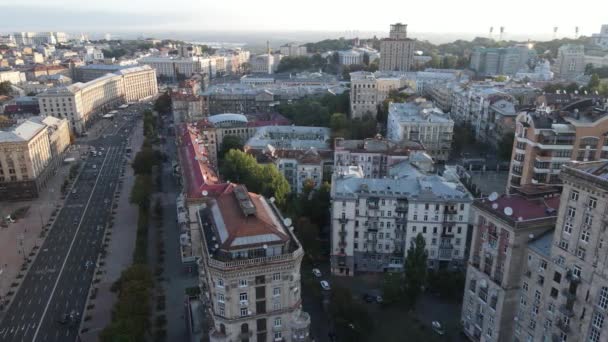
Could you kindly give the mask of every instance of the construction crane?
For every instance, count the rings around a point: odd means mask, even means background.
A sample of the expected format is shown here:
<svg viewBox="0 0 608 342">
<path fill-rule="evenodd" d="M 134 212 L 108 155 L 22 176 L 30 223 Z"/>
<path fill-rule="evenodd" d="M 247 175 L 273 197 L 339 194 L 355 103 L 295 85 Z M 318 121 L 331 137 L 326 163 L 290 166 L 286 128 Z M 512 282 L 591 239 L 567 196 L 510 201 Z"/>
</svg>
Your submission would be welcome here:
<svg viewBox="0 0 608 342">
<path fill-rule="evenodd" d="M 503 26 L 500 27 L 500 32 L 499 41 L 502 41 L 504 36 L 505 27 Z"/>
<path fill-rule="evenodd" d="M 556 26 L 554 27 L 553 28 L 553 39 L 556 39 L 557 37 L 558 27 Z"/>
</svg>

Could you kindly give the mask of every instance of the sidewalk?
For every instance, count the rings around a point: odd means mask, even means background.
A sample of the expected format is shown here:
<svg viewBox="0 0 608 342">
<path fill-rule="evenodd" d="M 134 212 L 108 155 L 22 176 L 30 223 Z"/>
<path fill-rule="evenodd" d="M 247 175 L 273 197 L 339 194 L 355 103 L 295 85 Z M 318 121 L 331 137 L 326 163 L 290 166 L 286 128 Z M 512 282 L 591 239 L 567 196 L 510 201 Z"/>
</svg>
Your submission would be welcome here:
<svg viewBox="0 0 608 342">
<path fill-rule="evenodd" d="M 95 299 L 87 301 L 87 307 L 94 305 L 90 310 L 85 308 L 84 319 L 81 329 L 80 339 L 84 342 L 91 342 L 98 341 L 98 335 L 111 321 L 111 312 L 116 300 L 116 294 L 110 291 L 112 285 L 120 276 L 122 271 L 131 266 L 135 242 L 138 212 L 137 206 L 129 203 L 130 192 L 135 179 L 132 168 L 128 162 L 125 168 L 125 174 L 122 185 L 119 185 L 120 196 L 114 200 L 116 206 L 113 225 L 104 266 L 97 269 L 96 273 L 101 272 L 101 281 L 91 287 L 97 289 Z M 134 129 L 130 144 L 134 156 L 140 148 L 143 141 L 143 125 L 140 120 Z"/>
<path fill-rule="evenodd" d="M 0 201 L 0 215 L 2 219 L 20 208 L 30 207 L 24 217 L 17 219 L 15 223 L 11 223 L 5 228 L 0 228 L 0 297 L 3 304 L 8 300 L 7 293 L 16 292 L 17 286 L 10 286 L 15 283 L 26 258 L 31 258 L 35 256 L 34 249 L 40 247 L 44 241 L 45 234 L 41 238 L 41 232 L 49 229 L 55 216 L 51 217 L 53 212 L 58 213 L 64 202 L 61 198 L 61 187 L 64 181 L 68 177 L 70 168 L 73 164 L 67 164 L 61 163 L 50 178 L 45 187 L 41 190 L 38 198 L 30 201 L 10 202 Z M 72 147 L 63 158 L 73 157 L 79 162 L 81 161 L 79 151 L 84 149 Z M 5 308 L 0 305 L 1 311 Z"/>
</svg>

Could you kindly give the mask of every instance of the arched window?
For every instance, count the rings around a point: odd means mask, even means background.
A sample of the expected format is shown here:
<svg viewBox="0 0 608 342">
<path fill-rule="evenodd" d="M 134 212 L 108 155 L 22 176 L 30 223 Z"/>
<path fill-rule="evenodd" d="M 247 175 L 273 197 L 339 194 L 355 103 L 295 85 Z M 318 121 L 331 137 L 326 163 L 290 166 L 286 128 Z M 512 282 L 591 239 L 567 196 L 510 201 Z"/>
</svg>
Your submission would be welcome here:
<svg viewBox="0 0 608 342">
<path fill-rule="evenodd" d="M 248 325 L 247 323 L 243 323 L 241 326 L 241 332 L 244 333 L 248 333 L 249 331 Z"/>
<path fill-rule="evenodd" d="M 222 334 L 226 334 L 225 324 L 224 326 L 224 324 L 220 324 L 220 331 Z"/>
</svg>

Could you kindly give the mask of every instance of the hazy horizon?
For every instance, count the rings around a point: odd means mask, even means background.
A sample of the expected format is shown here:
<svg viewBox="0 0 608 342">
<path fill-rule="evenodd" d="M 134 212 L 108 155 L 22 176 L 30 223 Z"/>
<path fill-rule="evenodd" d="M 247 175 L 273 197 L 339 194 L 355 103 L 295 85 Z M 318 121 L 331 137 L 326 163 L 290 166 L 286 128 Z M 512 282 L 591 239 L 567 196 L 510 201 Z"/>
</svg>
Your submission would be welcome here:
<svg viewBox="0 0 608 342">
<path fill-rule="evenodd" d="M 505 27 L 504 39 L 525 40 L 544 40 L 553 38 L 553 27 L 559 27 L 557 37 L 574 37 L 576 25 L 581 36 L 599 32 L 601 24 L 608 24 L 608 1 L 580 0 L 575 5 L 564 6 L 548 0 L 513 0 L 500 7 L 500 13 L 492 3 L 482 0 L 465 0 L 458 2 L 447 0 L 438 0 L 430 4 L 421 2 L 409 3 L 381 0 L 360 4 L 356 1 L 333 1 L 313 0 L 287 5 L 281 0 L 268 0 L 253 2 L 242 0 L 208 3 L 189 0 L 174 0 L 170 2 L 155 0 L 107 0 L 103 2 L 85 3 L 79 0 L 21 0 L 10 5 L 8 0 L 0 0 L 0 32 L 25 31 L 57 31 L 128 35 L 165 36 L 170 33 L 178 35 L 206 34 L 210 36 L 221 34 L 230 38 L 240 34 L 254 35 L 265 34 L 288 40 L 308 40 L 321 34 L 328 34 L 332 37 L 342 36 L 365 37 L 365 33 L 381 37 L 387 35 L 390 23 L 401 22 L 407 24 L 410 37 L 444 43 L 444 37 L 469 38 L 477 36 L 489 36 L 489 27 L 494 27 L 494 37 L 497 38 L 500 27 Z"/>
</svg>

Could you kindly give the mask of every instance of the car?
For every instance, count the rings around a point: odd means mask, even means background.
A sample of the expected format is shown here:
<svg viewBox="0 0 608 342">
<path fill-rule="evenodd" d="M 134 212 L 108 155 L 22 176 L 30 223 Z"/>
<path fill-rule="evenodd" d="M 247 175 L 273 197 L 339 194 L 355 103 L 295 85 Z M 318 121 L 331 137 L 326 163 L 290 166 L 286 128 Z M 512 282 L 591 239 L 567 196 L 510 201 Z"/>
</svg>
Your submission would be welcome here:
<svg viewBox="0 0 608 342">
<path fill-rule="evenodd" d="M 315 268 L 313 270 L 312 268 L 312 273 L 317 277 L 321 277 L 322 275 L 321 271 L 319 269 Z"/>
<path fill-rule="evenodd" d="M 383 303 L 383 297 L 379 295 L 375 297 L 376 304 L 377 303 Z"/>
<path fill-rule="evenodd" d="M 433 321 L 432 323 L 432 327 L 433 331 L 434 331 L 439 335 L 444 335 L 444 331 L 442 326 L 440 322 L 436 321 Z"/>
<path fill-rule="evenodd" d="M 64 314 L 60 316 L 60 318 L 56 321 L 59 323 L 63 325 L 68 324 L 70 320 L 70 315 L 68 314 Z"/>
<path fill-rule="evenodd" d="M 374 302 L 374 296 L 371 295 L 367 293 L 366 293 L 364 294 L 363 294 L 362 298 L 365 302 L 370 303 Z"/>
<path fill-rule="evenodd" d="M 329 282 L 325 280 L 321 280 L 323 281 L 320 281 L 320 285 L 322 289 L 327 291 L 331 290 L 331 288 Z"/>
</svg>

